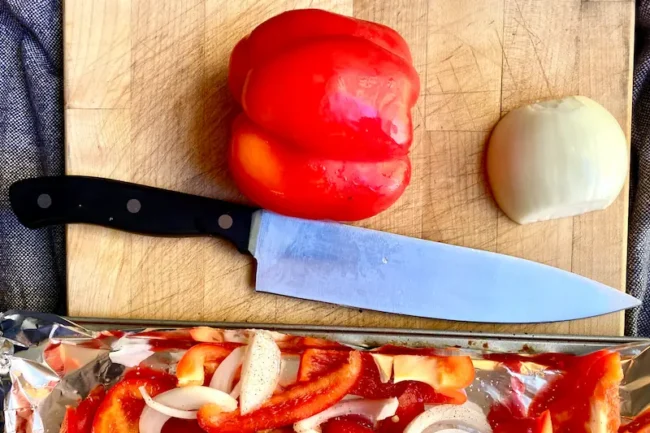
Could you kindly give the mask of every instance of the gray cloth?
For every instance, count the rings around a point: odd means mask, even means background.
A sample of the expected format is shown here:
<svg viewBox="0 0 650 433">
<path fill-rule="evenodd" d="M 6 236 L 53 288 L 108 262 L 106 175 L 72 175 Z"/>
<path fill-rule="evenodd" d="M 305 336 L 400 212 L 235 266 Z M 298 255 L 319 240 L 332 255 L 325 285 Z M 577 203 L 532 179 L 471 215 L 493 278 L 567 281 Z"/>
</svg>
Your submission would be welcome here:
<svg viewBox="0 0 650 433">
<path fill-rule="evenodd" d="M 643 305 L 627 313 L 626 322 L 626 334 L 650 337 L 650 290 L 649 286 L 650 266 L 650 0 L 638 0 L 637 5 L 637 13 L 634 80 L 633 85 L 632 142 L 630 184 L 630 215 L 628 245 L 627 288 L 629 293 L 643 301 Z"/>
<path fill-rule="evenodd" d="M 31 231 L 20 225 L 11 210 L 8 200 L 8 189 L 11 183 L 20 179 L 42 175 L 58 175 L 63 173 L 62 48 L 61 5 L 59 0 L 0 0 L 0 310 L 21 309 L 64 313 L 65 307 L 64 229 L 60 227 Z"/>
</svg>

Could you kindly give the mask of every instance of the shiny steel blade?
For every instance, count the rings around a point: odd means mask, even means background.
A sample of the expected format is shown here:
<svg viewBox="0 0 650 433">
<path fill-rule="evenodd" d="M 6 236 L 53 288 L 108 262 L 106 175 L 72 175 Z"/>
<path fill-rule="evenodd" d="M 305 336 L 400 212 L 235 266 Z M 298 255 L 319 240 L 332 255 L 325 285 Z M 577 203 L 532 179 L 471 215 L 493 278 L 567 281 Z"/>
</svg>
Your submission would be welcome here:
<svg viewBox="0 0 650 433">
<path fill-rule="evenodd" d="M 266 292 L 360 308 L 432 318 L 475 322 L 518 323 L 550 322 L 590 317 L 638 306 L 640 301 L 624 293 L 587 278 L 549 266 L 509 256 L 339 224 L 285 217 L 266 211 L 258 211 L 255 216 L 249 248 L 258 261 L 256 290 Z"/>
</svg>

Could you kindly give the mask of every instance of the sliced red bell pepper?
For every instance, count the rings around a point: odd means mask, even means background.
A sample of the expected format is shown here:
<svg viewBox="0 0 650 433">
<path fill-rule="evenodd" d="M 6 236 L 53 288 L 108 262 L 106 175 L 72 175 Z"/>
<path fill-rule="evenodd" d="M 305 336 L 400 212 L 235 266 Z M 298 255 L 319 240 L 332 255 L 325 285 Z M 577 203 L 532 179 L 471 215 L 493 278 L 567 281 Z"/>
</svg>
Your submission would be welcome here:
<svg viewBox="0 0 650 433">
<path fill-rule="evenodd" d="M 377 353 L 389 355 L 410 355 L 433 356 L 444 356 L 450 354 L 448 353 L 456 351 L 448 348 L 443 350 L 435 348 L 428 348 L 406 347 L 388 344 L 379 347 L 372 350 L 373 353 Z"/>
<path fill-rule="evenodd" d="M 471 358 L 467 356 L 437 356 L 433 357 L 436 360 L 435 367 L 439 387 L 437 389 L 441 390 L 450 389 L 463 389 L 468 386 L 473 382 L 475 375 L 475 370 Z"/>
<path fill-rule="evenodd" d="M 230 343 L 219 343 L 215 344 L 211 343 L 203 343 L 192 346 L 183 356 L 177 365 L 176 372 L 179 386 L 199 385 L 203 385 L 207 376 L 213 375 L 220 362 L 232 352 L 233 348 L 237 346 Z"/>
<path fill-rule="evenodd" d="M 435 389 L 424 383 L 429 390 L 426 404 L 438 403 L 461 404 L 467 400 L 465 393 L 460 390 L 469 385 L 474 377 L 474 369 L 470 357 L 458 356 L 450 357 L 436 357 L 436 368 L 441 377 L 440 382 L 445 384 L 445 388 Z M 363 367 L 362 373 L 357 383 L 350 393 L 372 399 L 380 399 L 394 397 L 398 397 L 406 390 L 409 383 L 417 383 L 413 381 L 405 381 L 397 383 L 393 383 L 392 379 L 386 383 L 381 382 L 378 369 L 370 353 L 362 352 Z M 303 354 L 299 371 L 298 380 L 302 381 L 311 380 L 323 373 L 331 370 L 344 361 L 345 357 L 345 352 L 333 350 L 308 349 Z"/>
<path fill-rule="evenodd" d="M 331 420 L 322 425 L 322 433 L 374 433 L 373 429 L 367 421 L 363 419 L 352 419 L 349 417 L 344 417 Z"/>
<path fill-rule="evenodd" d="M 425 410 L 425 404 L 461 404 L 467 401 L 467 396 L 462 390 L 454 389 L 435 390 L 426 383 L 414 381 L 406 381 L 395 384 L 392 380 L 387 383 L 381 383 L 379 372 L 369 352 L 362 352 L 362 371 L 357 383 L 348 393 L 371 399 L 379 399 L 397 397 L 398 401 L 397 417 L 379 421 L 377 431 L 383 433 L 401 433 L 411 421 Z M 310 349 L 303 354 L 299 373 L 299 381 L 308 381 L 332 370 L 343 362 L 345 351 Z"/>
<path fill-rule="evenodd" d="M 92 433 L 138 433 L 139 418 L 144 408 L 145 404 L 139 388 L 143 386 L 152 397 L 175 387 L 176 383 L 176 377 L 169 375 L 160 375 L 160 377 L 154 378 L 147 377 L 124 379 L 120 381 L 111 388 L 97 410 L 92 427 Z"/>
<path fill-rule="evenodd" d="M 161 433 L 205 433 L 200 427 L 196 420 L 191 420 L 175 418 L 170 418 L 164 425 L 162 429 L 161 428 Z"/>
<path fill-rule="evenodd" d="M 305 337 L 288 335 L 284 335 L 282 339 L 275 340 L 278 346 L 283 352 L 293 352 L 297 353 L 309 348 L 327 348 L 332 349 L 353 350 L 348 347 L 334 341 L 311 337 Z M 204 343 L 225 343 L 226 337 L 223 330 L 209 327 L 196 327 L 189 330 L 191 336 L 194 341 Z"/>
<path fill-rule="evenodd" d="M 650 408 L 635 417 L 632 421 L 624 425 L 619 428 L 619 433 L 650 433 Z"/>
<path fill-rule="evenodd" d="M 307 349 L 313 348 L 338 350 L 347 351 L 351 351 L 352 349 L 337 342 L 329 340 L 311 337 L 305 337 L 294 336 L 276 343 L 283 352 L 294 353 L 299 353 Z"/>
<path fill-rule="evenodd" d="M 311 348 L 305 351 L 301 358 L 298 376 L 298 381 L 309 381 L 314 379 L 321 375 L 326 374 L 337 368 L 347 360 L 348 355 L 344 352 L 333 350 L 326 350 Z M 362 372 L 365 371 L 366 365 L 365 358 L 362 352 Z"/>
<path fill-rule="evenodd" d="M 511 377 L 510 382 L 510 386 L 504 390 L 504 396 L 492 406 L 488 414 L 488 420 L 493 429 L 498 428 L 501 424 L 507 425 L 518 419 L 526 418 L 527 410 L 523 398 L 523 394 L 525 390 L 525 385 L 518 377 Z"/>
<path fill-rule="evenodd" d="M 238 410 L 224 414 L 217 405 L 207 405 L 201 408 L 198 413 L 199 425 L 209 433 L 246 433 L 286 426 L 311 416 L 324 410 L 338 402 L 347 394 L 357 381 L 362 369 L 361 353 L 354 351 L 348 352 L 348 360 L 337 369 L 312 381 L 297 384 L 286 391 L 273 396 L 258 409 L 244 416 Z"/>
<path fill-rule="evenodd" d="M 493 433 L 553 433 L 552 418 L 549 411 L 545 411 L 539 417 L 533 418 L 534 417 L 515 418 L 506 422 L 502 422 L 493 428 Z"/>
<path fill-rule="evenodd" d="M 168 373 L 168 372 L 148 367 L 137 366 L 137 367 L 127 369 L 124 374 L 121 380 L 132 379 L 144 379 L 159 380 L 164 382 L 173 379 L 173 376 Z"/>
<path fill-rule="evenodd" d="M 60 431 L 60 433 L 91 433 L 94 418 L 97 411 L 106 394 L 103 385 L 98 385 L 75 407 L 67 407 Z"/>
<path fill-rule="evenodd" d="M 529 408 L 529 416 L 537 417 L 547 410 L 551 413 L 554 431 L 558 433 L 577 433 L 581 432 L 590 433 L 596 431 L 616 432 L 620 425 L 620 415 L 619 386 L 623 376 L 619 353 L 604 350 L 592 354 L 576 358 L 571 364 L 569 369 L 562 373 L 535 396 Z M 602 419 L 606 420 L 606 425 L 602 425 Z"/>
<path fill-rule="evenodd" d="M 465 394 L 461 393 L 454 399 L 448 397 L 440 394 L 433 390 L 427 383 L 412 381 L 397 383 L 396 389 L 402 389 L 401 393 L 397 395 L 398 401 L 398 407 L 396 412 L 396 416 L 379 421 L 376 430 L 379 433 L 402 433 L 408 424 L 416 417 L 425 411 L 425 405 L 438 404 L 463 404 L 467 399 Z"/>
</svg>

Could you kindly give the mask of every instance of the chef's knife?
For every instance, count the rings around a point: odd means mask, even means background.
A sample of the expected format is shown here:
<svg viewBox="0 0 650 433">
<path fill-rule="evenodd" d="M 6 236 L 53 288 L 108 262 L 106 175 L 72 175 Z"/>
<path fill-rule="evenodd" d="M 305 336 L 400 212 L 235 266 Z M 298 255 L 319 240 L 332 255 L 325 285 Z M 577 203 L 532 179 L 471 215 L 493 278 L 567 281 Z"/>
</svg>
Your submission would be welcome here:
<svg viewBox="0 0 650 433">
<path fill-rule="evenodd" d="M 240 252 L 250 252 L 257 260 L 256 290 L 295 297 L 381 311 L 433 318 L 476 322 L 523 323 L 559 321 L 594 316 L 638 306 L 640 301 L 624 293 L 578 275 L 545 265 L 509 256 L 329 222 L 298 219 L 218 200 L 107 179 L 75 176 L 28 178 L 10 186 L 11 204 L 20 222 L 31 229 L 54 224 L 89 223 L 142 234 L 176 236 L 207 235 L 221 236 L 233 242 Z"/>
</svg>

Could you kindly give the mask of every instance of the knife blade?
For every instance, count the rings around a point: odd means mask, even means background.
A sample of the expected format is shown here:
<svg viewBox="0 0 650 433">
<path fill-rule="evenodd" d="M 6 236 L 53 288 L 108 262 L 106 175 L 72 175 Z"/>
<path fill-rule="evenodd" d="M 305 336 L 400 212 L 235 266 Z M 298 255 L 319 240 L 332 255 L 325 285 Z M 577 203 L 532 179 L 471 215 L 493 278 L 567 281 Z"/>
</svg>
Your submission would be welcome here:
<svg viewBox="0 0 650 433">
<path fill-rule="evenodd" d="M 638 306 L 640 302 L 629 295 L 600 283 L 560 269 L 514 257 L 330 222 L 306 220 L 279 215 L 268 211 L 208 198 L 113 180 L 79 176 L 28 178 L 10 186 L 10 203 L 21 223 L 32 229 L 54 224 L 89 223 L 149 235 L 180 236 L 211 235 L 223 237 L 233 242 L 240 252 L 252 254 L 257 261 L 256 290 L 271 293 L 361 308 L 416 316 L 473 322 L 516 323 L 552 322 L 590 317 Z"/>
</svg>

